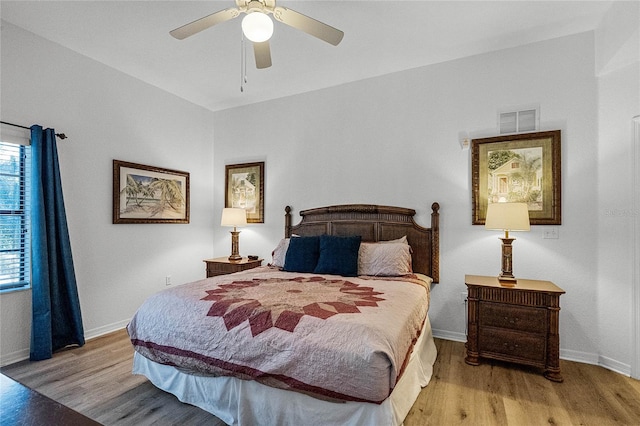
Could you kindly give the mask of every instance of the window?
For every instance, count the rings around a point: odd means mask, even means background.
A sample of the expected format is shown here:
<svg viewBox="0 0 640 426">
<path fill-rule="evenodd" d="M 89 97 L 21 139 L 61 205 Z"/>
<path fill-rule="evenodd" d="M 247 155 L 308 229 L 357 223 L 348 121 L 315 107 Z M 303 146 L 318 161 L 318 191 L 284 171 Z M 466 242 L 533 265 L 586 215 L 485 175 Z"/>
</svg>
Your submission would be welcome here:
<svg viewBox="0 0 640 426">
<path fill-rule="evenodd" d="M 30 288 L 30 219 L 29 215 L 30 175 L 30 147 L 18 144 L 0 142 L 0 291 Z"/>
</svg>

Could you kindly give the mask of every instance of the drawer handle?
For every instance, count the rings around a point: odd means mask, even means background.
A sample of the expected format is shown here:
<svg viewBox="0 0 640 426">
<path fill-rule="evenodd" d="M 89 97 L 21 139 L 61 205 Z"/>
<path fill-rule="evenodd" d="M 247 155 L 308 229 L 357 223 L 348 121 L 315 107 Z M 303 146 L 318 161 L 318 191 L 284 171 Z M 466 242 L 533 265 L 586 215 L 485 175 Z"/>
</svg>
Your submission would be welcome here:
<svg viewBox="0 0 640 426">
<path fill-rule="evenodd" d="M 507 315 L 506 317 L 505 315 L 504 320 L 508 321 L 511 324 L 516 324 L 519 320 L 519 318 L 509 318 Z"/>
<path fill-rule="evenodd" d="M 510 345 L 510 343 L 506 342 L 502 344 L 504 345 L 503 346 L 508 349 L 508 350 L 513 351 L 519 348 L 519 345 L 517 344 Z"/>
</svg>

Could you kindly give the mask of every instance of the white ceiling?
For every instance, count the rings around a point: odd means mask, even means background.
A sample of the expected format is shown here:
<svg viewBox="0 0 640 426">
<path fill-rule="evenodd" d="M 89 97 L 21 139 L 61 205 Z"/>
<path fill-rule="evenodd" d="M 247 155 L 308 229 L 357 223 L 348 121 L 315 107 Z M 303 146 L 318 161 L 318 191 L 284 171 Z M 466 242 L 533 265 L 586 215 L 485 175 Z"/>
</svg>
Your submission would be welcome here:
<svg viewBox="0 0 640 426">
<path fill-rule="evenodd" d="M 181 41 L 169 36 L 170 30 L 209 14 L 235 5 L 233 0 L 217 1 L 9 1 L 1 0 L 0 17 L 4 20 L 194 103 L 214 111 L 338 85 L 348 82 L 500 49 L 595 29 L 610 6 L 612 1 L 360 1 L 342 1 L 278 0 L 278 5 L 287 7 L 343 30 L 345 35 L 341 44 L 335 47 L 276 21 L 271 43 L 273 67 L 262 70 L 255 69 L 251 45 L 247 51 L 247 83 L 241 93 L 241 39 L 240 18 L 228 21 Z"/>
</svg>

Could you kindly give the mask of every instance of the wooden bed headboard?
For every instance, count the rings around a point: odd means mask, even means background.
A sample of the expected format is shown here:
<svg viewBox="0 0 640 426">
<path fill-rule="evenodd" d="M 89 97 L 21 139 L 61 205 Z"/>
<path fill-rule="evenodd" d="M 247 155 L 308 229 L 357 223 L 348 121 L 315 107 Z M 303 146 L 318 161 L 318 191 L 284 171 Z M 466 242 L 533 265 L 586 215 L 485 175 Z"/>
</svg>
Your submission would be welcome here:
<svg viewBox="0 0 640 426">
<path fill-rule="evenodd" d="M 415 210 L 407 208 L 387 206 L 360 204 L 338 205 L 311 209 L 300 211 L 301 221 L 296 225 L 292 225 L 291 208 L 286 205 L 285 212 L 285 237 L 289 238 L 294 234 L 302 236 L 334 235 L 341 236 L 361 235 L 363 242 L 374 242 L 392 240 L 406 236 L 412 250 L 412 263 L 414 272 L 420 273 L 430 276 L 435 283 L 439 283 L 439 204 L 435 201 L 431 207 L 431 225 L 429 229 L 418 225 L 414 220 Z"/>
</svg>

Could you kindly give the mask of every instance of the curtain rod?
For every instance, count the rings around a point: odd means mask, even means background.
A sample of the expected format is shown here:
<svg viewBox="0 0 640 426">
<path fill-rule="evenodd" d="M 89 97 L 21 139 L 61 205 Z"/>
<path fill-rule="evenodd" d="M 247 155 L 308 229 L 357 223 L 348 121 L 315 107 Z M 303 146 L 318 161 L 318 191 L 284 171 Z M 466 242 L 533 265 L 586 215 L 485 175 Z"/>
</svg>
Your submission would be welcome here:
<svg viewBox="0 0 640 426">
<path fill-rule="evenodd" d="M 16 127 L 28 130 L 30 130 L 30 127 L 28 127 L 12 123 L 3 121 L 0 121 L 0 123 L 7 125 Z M 67 138 L 67 136 L 63 133 L 56 133 L 56 136 L 61 139 L 63 140 Z"/>
</svg>

